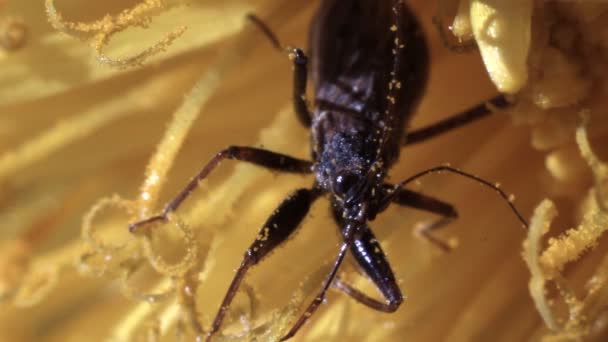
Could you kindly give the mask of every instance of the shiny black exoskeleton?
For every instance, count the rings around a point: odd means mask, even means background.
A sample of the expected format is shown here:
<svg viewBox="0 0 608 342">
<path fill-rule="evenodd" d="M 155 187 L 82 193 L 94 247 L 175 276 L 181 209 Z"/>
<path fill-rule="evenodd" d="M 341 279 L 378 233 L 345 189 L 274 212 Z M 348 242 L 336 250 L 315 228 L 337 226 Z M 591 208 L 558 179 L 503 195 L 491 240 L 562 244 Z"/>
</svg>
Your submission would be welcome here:
<svg viewBox="0 0 608 342">
<path fill-rule="evenodd" d="M 233 146 L 221 151 L 206 164 L 160 215 L 132 224 L 129 229 L 134 232 L 152 222 L 165 220 L 223 159 L 235 159 L 279 171 L 304 174 L 313 173 L 316 179 L 310 188 L 298 189 L 282 202 L 263 225 L 257 238 L 247 250 L 207 335 L 207 341 L 218 331 L 247 271 L 288 238 L 307 214 L 312 203 L 324 194 L 331 199 L 333 215 L 342 235 L 342 241 L 331 270 L 317 295 L 281 341 L 292 337 L 315 311 L 323 300 L 329 287 L 333 285 L 363 304 L 380 311 L 393 312 L 401 305 L 403 297 L 392 270 L 368 223 L 392 203 L 417 208 L 438 214 L 444 217 L 421 233 L 444 250 L 449 247 L 428 233 L 458 216 L 452 205 L 422 194 L 405 189 L 404 185 L 416 178 L 431 172 L 448 171 L 476 180 L 494 189 L 506 200 L 506 195 L 492 184 L 448 166 L 441 166 L 424 171 L 394 185 L 384 182 L 390 167 L 397 161 L 402 146 L 423 141 L 492 113 L 483 103 L 433 125 L 411 132 L 407 130 L 409 120 L 425 90 L 428 72 L 429 56 L 425 38 L 418 20 L 402 0 L 323 0 L 311 26 L 310 38 L 311 62 L 301 49 L 282 47 L 276 37 L 264 23 L 254 16 L 249 17 L 266 35 L 276 47 L 289 55 L 294 67 L 294 108 L 299 120 L 311 130 L 311 146 L 312 162 L 253 147 Z M 339 279 L 337 272 L 348 250 L 352 253 L 362 270 L 376 285 L 385 298 L 383 302 L 372 298 Z M 315 90 L 312 111 L 306 96 L 307 78 L 311 75 Z M 503 96 L 490 99 L 495 107 L 508 105 Z M 513 206 L 509 203 L 520 219 L 525 223 Z"/>
</svg>

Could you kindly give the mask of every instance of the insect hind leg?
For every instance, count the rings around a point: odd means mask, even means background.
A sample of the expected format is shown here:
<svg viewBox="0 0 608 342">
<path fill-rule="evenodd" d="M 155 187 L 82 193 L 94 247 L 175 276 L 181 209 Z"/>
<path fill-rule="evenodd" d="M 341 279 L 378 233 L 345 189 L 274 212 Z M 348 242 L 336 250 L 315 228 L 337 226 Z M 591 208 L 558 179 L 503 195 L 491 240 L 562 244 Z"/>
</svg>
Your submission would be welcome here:
<svg viewBox="0 0 608 342">
<path fill-rule="evenodd" d="M 464 111 L 419 129 L 406 133 L 402 144 L 407 146 L 423 142 L 435 137 L 471 123 L 488 116 L 495 112 L 494 108 L 499 109 L 508 108 L 511 104 L 505 96 L 506 95 L 499 95 L 490 99 L 483 103 L 474 106 Z"/>
</svg>

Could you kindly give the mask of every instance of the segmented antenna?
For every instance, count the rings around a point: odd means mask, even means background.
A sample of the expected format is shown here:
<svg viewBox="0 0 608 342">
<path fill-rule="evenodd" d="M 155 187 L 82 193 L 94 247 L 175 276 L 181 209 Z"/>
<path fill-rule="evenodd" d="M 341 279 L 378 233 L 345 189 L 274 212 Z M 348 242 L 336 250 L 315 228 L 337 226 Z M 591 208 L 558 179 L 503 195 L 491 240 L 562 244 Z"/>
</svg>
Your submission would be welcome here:
<svg viewBox="0 0 608 342">
<path fill-rule="evenodd" d="M 391 195 L 391 197 L 397 194 L 399 190 L 407 184 L 419 178 L 432 173 L 439 173 L 444 171 L 453 173 L 473 180 L 483 185 L 492 189 L 502 197 L 527 231 L 528 227 L 528 223 L 523 217 L 523 216 L 512 202 L 510 198 L 500 187 L 485 180 L 477 176 L 447 165 L 442 165 L 440 166 L 434 167 L 420 172 L 395 185 L 394 191 Z"/>
</svg>

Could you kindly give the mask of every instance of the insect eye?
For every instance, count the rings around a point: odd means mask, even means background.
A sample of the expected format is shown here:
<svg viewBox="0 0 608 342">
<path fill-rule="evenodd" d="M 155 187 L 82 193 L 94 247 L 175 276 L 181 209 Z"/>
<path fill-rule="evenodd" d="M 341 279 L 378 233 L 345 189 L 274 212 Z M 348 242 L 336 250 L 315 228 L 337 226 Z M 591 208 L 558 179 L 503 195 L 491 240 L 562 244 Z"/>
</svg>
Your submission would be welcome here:
<svg viewBox="0 0 608 342">
<path fill-rule="evenodd" d="M 343 173 L 338 175 L 335 179 L 334 186 L 334 190 L 335 194 L 342 197 L 346 194 L 360 182 L 360 178 L 357 174 L 349 173 Z"/>
</svg>

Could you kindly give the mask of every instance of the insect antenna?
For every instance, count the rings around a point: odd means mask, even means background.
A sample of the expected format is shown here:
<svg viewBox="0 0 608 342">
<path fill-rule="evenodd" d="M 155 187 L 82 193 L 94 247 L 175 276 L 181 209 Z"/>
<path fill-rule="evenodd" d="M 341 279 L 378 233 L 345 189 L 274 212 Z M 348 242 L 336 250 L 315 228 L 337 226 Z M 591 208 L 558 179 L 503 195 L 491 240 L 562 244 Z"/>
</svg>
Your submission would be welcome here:
<svg viewBox="0 0 608 342">
<path fill-rule="evenodd" d="M 500 195 L 508 205 L 512 211 L 523 225 L 526 230 L 528 229 L 528 224 L 521 213 L 513 203 L 511 198 L 497 185 L 490 182 L 479 177 L 461 170 L 447 165 L 443 165 L 424 170 L 414 175 L 395 185 L 394 190 L 391 195 L 391 197 L 398 193 L 401 188 L 419 178 L 432 173 L 449 172 L 471 179 L 483 185 L 492 189 Z"/>
</svg>

